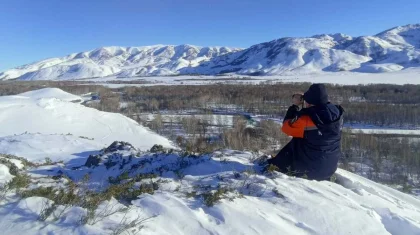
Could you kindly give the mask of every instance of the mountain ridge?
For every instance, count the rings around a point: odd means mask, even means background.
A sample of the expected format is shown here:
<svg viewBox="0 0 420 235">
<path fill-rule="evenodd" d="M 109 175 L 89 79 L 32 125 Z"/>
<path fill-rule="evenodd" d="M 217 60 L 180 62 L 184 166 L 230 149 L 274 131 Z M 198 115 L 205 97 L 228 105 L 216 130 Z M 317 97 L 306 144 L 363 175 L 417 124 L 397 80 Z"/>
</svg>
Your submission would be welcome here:
<svg viewBox="0 0 420 235">
<path fill-rule="evenodd" d="M 112 76 L 121 77 L 186 75 L 191 74 L 212 75 L 230 73 L 249 75 L 288 75 L 346 71 L 355 72 L 376 73 L 396 71 L 411 67 L 420 67 L 420 24 L 411 24 L 403 26 L 398 26 L 371 36 L 365 36 L 353 37 L 342 33 L 330 34 L 320 34 L 309 37 L 285 37 L 254 45 L 246 49 L 223 47 L 203 47 L 186 44 L 176 45 L 158 45 L 135 47 L 124 47 L 114 46 L 97 48 L 91 51 L 75 53 L 62 57 L 52 58 L 22 66 L 0 73 L 0 80 L 62 80 Z"/>
</svg>

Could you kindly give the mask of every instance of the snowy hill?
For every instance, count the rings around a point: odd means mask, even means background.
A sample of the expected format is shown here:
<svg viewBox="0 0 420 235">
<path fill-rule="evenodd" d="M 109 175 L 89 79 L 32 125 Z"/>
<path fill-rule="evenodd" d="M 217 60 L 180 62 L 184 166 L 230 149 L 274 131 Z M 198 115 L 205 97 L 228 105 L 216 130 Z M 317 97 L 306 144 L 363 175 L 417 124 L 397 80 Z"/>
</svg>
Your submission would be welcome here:
<svg viewBox="0 0 420 235">
<path fill-rule="evenodd" d="M 155 144 L 160 144 L 170 148 L 172 145 L 169 140 L 152 132 L 134 121 L 120 114 L 102 112 L 95 109 L 86 107 L 73 101 L 79 101 L 80 97 L 65 92 L 59 89 L 53 88 L 47 88 L 39 90 L 24 93 L 14 96 L 4 96 L 0 97 L 0 137 L 25 133 L 58 134 L 81 136 L 94 139 L 103 145 L 108 145 L 115 140 L 129 141 L 137 147 L 145 150 L 149 149 Z"/>
<path fill-rule="evenodd" d="M 42 89 L 30 91 L 19 94 L 19 96 L 22 96 L 30 98 L 34 100 L 55 98 L 63 101 L 67 101 L 76 103 L 80 103 L 84 100 L 82 97 L 78 96 L 65 92 L 60 89 L 56 88 L 44 88 L 46 89 Z"/>
<path fill-rule="evenodd" d="M 140 152 L 128 143 L 116 142 L 109 147 L 87 157 L 76 167 L 69 158 L 63 163 L 49 163 L 42 165 L 31 165 L 7 156 L 2 158 L 15 162 L 20 170 L 9 171 L 6 165 L 13 166 L 8 162 L 0 165 L 0 183 L 13 179 L 27 173 L 28 184 L 20 191 L 21 199 L 12 190 L 7 191 L 0 201 L 0 212 L 2 216 L 0 227 L 2 234 L 169 234 L 289 234 L 297 235 L 318 234 L 370 234 L 416 235 L 420 233 L 420 201 L 415 198 L 340 169 L 337 173 L 337 183 L 311 181 L 296 178 L 274 172 L 261 173 L 261 168 L 253 163 L 254 156 L 248 152 L 222 151 L 200 156 L 176 152 L 169 153 L 165 151 Z M 43 148 L 54 147 L 54 142 L 46 142 Z M 30 157 L 30 153 L 21 152 L 22 157 Z M 19 180 L 9 184 L 15 187 Z"/>
<path fill-rule="evenodd" d="M 177 74 L 179 69 L 191 66 L 197 66 L 200 62 L 208 60 L 214 57 L 239 50 L 238 49 L 223 47 L 200 47 L 189 45 L 181 45 L 177 46 L 167 45 L 154 45 L 156 46 L 132 47 L 105 47 L 90 51 L 72 54 L 61 58 L 52 58 L 6 71 L 0 74 L 0 80 L 18 79 L 21 80 L 62 80 L 101 77 L 112 75 L 125 77 L 153 75 L 172 75 Z"/>
<path fill-rule="evenodd" d="M 200 47 L 188 45 L 172 46 L 161 45 L 138 47 L 105 47 L 91 51 L 78 53 L 59 58 L 52 58 L 6 71 L 0 74 L 0 80 L 18 79 L 23 80 L 61 80 L 111 76 L 122 77 L 149 76 L 191 74 L 213 75 L 223 73 L 232 73 L 252 75 L 289 75 L 344 71 L 375 73 L 397 71 L 411 67 L 420 67 L 420 23 L 393 28 L 373 36 L 352 37 L 344 34 L 320 35 L 303 38 L 283 38 L 255 45 L 245 50 L 225 47 Z"/>
</svg>

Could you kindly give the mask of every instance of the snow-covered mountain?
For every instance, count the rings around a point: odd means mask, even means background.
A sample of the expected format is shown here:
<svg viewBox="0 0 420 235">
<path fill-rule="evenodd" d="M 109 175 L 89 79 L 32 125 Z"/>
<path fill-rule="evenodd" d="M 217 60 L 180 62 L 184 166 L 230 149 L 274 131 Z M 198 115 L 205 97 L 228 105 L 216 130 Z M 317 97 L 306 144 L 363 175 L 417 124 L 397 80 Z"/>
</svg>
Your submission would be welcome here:
<svg viewBox="0 0 420 235">
<path fill-rule="evenodd" d="M 374 73 L 396 71 L 411 67 L 420 67 L 420 24 L 413 24 L 394 28 L 372 36 L 353 37 L 342 34 L 326 34 L 303 38 L 283 38 L 255 45 L 243 50 L 234 48 L 220 47 L 200 47 L 187 45 L 173 46 L 162 46 L 164 45 L 126 48 L 120 47 L 106 47 L 87 52 L 79 53 L 60 58 L 54 58 L 23 66 L 0 73 L 0 80 L 17 79 L 21 80 L 60 79 L 76 79 L 111 76 L 124 77 L 165 75 L 194 74 L 212 75 L 224 73 L 232 73 L 252 75 L 280 75 L 311 74 L 315 73 L 345 71 Z"/>
<path fill-rule="evenodd" d="M 97 77 L 101 77 L 113 75 L 121 77 L 146 76 L 155 75 L 176 75 L 181 68 L 197 66 L 201 62 L 206 61 L 214 57 L 228 53 L 237 51 L 241 49 L 222 47 L 201 47 L 189 45 L 181 45 L 177 46 L 169 45 L 154 45 L 156 46 L 133 47 L 105 47 L 90 51 L 72 54 L 61 58 L 53 58 L 26 65 L 0 73 L 0 80 L 8 80 L 12 79 L 27 80 L 58 80 L 79 79 Z"/>
<path fill-rule="evenodd" d="M 344 34 L 324 35 L 317 35 L 306 38 L 283 38 L 260 44 L 255 45 L 245 50 L 217 57 L 194 68 L 186 68 L 181 71 L 185 73 L 194 73 L 205 74 L 226 73 L 230 72 L 242 74 L 267 75 L 290 74 L 309 74 L 324 71 L 328 72 L 345 71 L 368 72 L 382 72 L 395 71 L 410 67 L 420 67 L 420 24 L 415 24 L 394 28 L 373 36 L 352 37 Z"/>
</svg>

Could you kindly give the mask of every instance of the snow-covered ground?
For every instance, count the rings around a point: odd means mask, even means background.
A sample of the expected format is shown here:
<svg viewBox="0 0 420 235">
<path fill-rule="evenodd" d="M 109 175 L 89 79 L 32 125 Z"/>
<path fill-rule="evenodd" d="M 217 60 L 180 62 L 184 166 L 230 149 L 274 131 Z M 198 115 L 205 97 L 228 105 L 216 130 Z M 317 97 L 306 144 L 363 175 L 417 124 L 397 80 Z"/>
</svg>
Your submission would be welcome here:
<svg viewBox="0 0 420 235">
<path fill-rule="evenodd" d="M 78 96 L 62 91 L 61 89 L 55 88 L 45 88 L 47 89 L 42 89 L 30 91 L 19 94 L 19 96 L 22 96 L 37 100 L 42 99 L 49 99 L 54 98 L 59 99 L 63 101 L 67 101 L 71 102 L 78 103 L 82 102 L 85 99 L 80 96 Z"/>
<path fill-rule="evenodd" d="M 371 128 L 367 126 L 365 127 L 361 126 L 363 127 L 358 127 L 349 129 L 350 131 L 355 132 L 360 132 L 368 134 L 388 134 L 407 135 L 419 135 L 420 137 L 420 129 L 407 129 L 387 128 Z"/>
<path fill-rule="evenodd" d="M 82 162 L 88 156 L 95 153 L 107 145 L 94 140 L 72 135 L 54 134 L 44 134 L 36 133 L 38 134 L 26 133 L 28 134 L 23 134 L 0 137 L 0 153 L 6 154 L 10 154 L 23 157 L 33 162 L 42 162 L 47 158 L 53 159 L 56 161 L 77 161 L 77 159 L 81 159 Z"/>
<path fill-rule="evenodd" d="M 161 114 L 162 121 L 167 123 L 174 122 L 182 122 L 183 117 L 184 118 L 194 118 L 203 121 L 207 122 L 210 125 L 229 126 L 233 126 L 233 115 L 213 114 L 193 114 L 195 115 L 187 114 Z M 139 117 L 145 121 L 151 121 L 155 119 L 157 115 L 155 114 L 141 114 Z"/>
<path fill-rule="evenodd" d="M 127 172 L 129 180 L 137 175 L 147 173 L 158 173 L 157 178 L 142 180 L 138 184 L 154 182 L 160 186 L 152 193 L 143 193 L 126 205 L 120 203 L 114 199 L 102 203 L 96 211 L 94 219 L 86 224 L 80 222 L 87 210 L 76 206 L 68 207 L 58 207 L 46 221 L 39 221 L 40 215 L 48 200 L 41 197 L 33 197 L 17 200 L 13 193 L 7 194 L 6 199 L 1 202 L 0 213 L 2 217 L 0 228 L 3 234 L 113 234 L 116 228 L 137 218 L 151 218 L 143 223 L 143 228 L 137 234 L 290 234 L 298 235 L 317 234 L 370 234 L 416 235 L 420 233 L 420 201 L 411 196 L 342 170 L 337 171 L 338 183 L 312 181 L 291 177 L 278 173 L 262 174 L 259 166 L 253 164 L 254 157 L 250 152 L 222 151 L 202 156 L 180 156 L 176 154 L 162 154 L 143 153 L 139 155 L 135 149 L 128 149 L 108 152 L 101 155 L 101 161 L 97 167 L 82 166 L 76 170 L 65 164 L 59 164 L 29 168 L 27 172 L 38 182 L 32 187 L 62 185 L 62 179 L 55 180 L 51 177 L 61 172 L 73 179 L 81 179 L 87 172 L 90 176 L 89 186 L 104 188 L 108 187 L 108 179 Z M 212 206 L 208 201 L 215 199 L 207 196 L 221 189 L 225 190 Z M 129 207 L 128 212 L 117 212 L 117 207 Z M 106 164 L 113 161 L 116 165 L 109 168 Z M 116 154 L 121 157 L 113 158 Z M 60 216 L 54 219 L 63 210 Z"/>
<path fill-rule="evenodd" d="M 410 68 L 405 70 L 383 73 L 368 73 L 346 72 L 323 72 L 305 75 L 263 76 L 243 76 L 239 75 L 225 76 L 177 76 L 173 77 L 169 76 L 159 77 L 147 77 L 125 78 L 110 77 L 89 79 L 86 81 L 93 81 L 100 85 L 106 86 L 112 88 L 118 88 L 128 86 L 146 86 L 169 85 L 201 85 L 222 83 L 227 84 L 249 84 L 272 83 L 292 83 L 299 82 L 322 83 L 339 84 L 343 85 L 376 84 L 396 84 L 400 85 L 409 84 L 420 84 L 420 68 Z M 115 84 L 110 81 L 133 81 L 140 80 L 139 84 Z"/>
<path fill-rule="evenodd" d="M 76 137 L 80 136 L 94 139 L 97 144 L 108 145 L 116 140 L 128 141 L 137 147 L 145 150 L 149 149 L 155 144 L 160 144 L 167 147 L 171 147 L 172 145 L 169 140 L 156 134 L 132 120 L 120 114 L 102 112 L 92 108 L 89 108 L 77 103 L 69 102 L 69 100 L 73 101 L 74 96 L 58 89 L 46 88 L 41 90 L 29 92 L 14 96 L 6 96 L 0 97 L 0 136 L 18 135 L 24 133 L 59 134 L 70 134 Z"/>
</svg>

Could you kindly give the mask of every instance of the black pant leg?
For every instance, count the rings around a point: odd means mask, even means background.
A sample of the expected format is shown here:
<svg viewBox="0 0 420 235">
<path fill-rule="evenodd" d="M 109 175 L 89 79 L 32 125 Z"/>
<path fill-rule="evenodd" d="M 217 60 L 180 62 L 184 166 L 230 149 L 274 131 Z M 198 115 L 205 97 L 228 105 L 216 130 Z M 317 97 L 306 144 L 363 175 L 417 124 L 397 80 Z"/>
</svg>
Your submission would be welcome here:
<svg viewBox="0 0 420 235">
<path fill-rule="evenodd" d="M 284 173 L 288 173 L 291 171 L 293 171 L 293 155 L 291 151 L 291 146 L 290 141 L 286 146 L 282 148 L 278 154 L 273 158 L 268 160 L 268 164 L 272 164 L 278 167 L 280 172 Z"/>
</svg>

